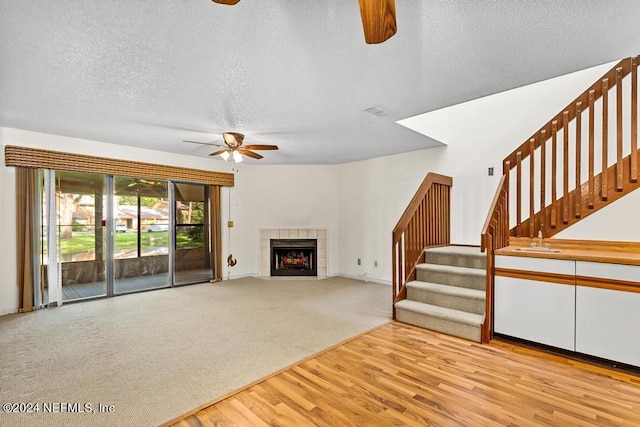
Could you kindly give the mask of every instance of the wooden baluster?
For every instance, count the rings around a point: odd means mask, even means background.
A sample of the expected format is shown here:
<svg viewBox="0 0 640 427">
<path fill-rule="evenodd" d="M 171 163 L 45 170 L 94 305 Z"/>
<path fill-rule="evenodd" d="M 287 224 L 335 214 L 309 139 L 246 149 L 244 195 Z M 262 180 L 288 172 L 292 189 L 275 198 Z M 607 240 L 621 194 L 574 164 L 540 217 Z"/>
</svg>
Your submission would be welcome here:
<svg viewBox="0 0 640 427">
<path fill-rule="evenodd" d="M 557 122 L 555 119 L 552 123 L 552 158 L 551 160 L 552 164 L 551 181 L 551 205 L 550 224 L 551 228 L 555 228 L 557 224 L 557 208 L 556 204 L 557 196 Z"/>
<path fill-rule="evenodd" d="M 576 154 L 575 171 L 575 184 L 576 188 L 575 195 L 575 211 L 574 213 L 576 219 L 581 217 L 581 180 L 581 132 L 582 123 L 581 119 L 582 109 L 582 102 L 576 102 L 576 145 L 575 150 Z"/>
<path fill-rule="evenodd" d="M 608 78 L 602 79 L 602 162 L 601 179 L 600 196 L 601 200 L 606 201 L 608 198 L 608 175 L 607 171 L 608 167 L 608 118 L 609 114 L 608 110 Z"/>
<path fill-rule="evenodd" d="M 543 129 L 540 134 L 541 159 L 540 174 L 540 213 L 539 230 L 543 230 L 543 234 L 547 234 L 543 228 L 545 219 L 546 205 L 546 129 Z"/>
<path fill-rule="evenodd" d="M 595 117 L 594 107 L 595 101 L 595 90 L 590 90 L 589 93 L 589 162 L 588 167 L 589 171 L 588 182 L 588 208 L 593 210 L 595 197 L 594 182 L 594 160 L 595 150 L 594 145 L 595 131 L 594 127 Z"/>
<path fill-rule="evenodd" d="M 398 281 L 397 280 L 397 245 L 395 242 L 395 236 L 396 235 L 392 234 L 392 289 L 392 303 L 394 303 L 397 292 L 396 290 Z"/>
<path fill-rule="evenodd" d="M 616 179 L 616 191 L 621 192 L 623 189 L 623 175 L 624 177 L 623 168 L 623 123 L 622 88 L 622 67 L 618 67 L 616 70 L 616 123 L 617 145 Z"/>
<path fill-rule="evenodd" d="M 428 230 L 428 244 L 437 244 L 438 242 L 437 228 L 439 219 L 437 212 L 437 204 L 435 198 L 436 192 L 439 185 L 433 185 L 431 189 L 425 196 L 427 199 L 427 209 L 429 213 Z"/>
<path fill-rule="evenodd" d="M 432 237 L 430 237 L 429 242 L 432 244 L 441 244 L 442 242 L 441 237 L 442 239 L 441 230 L 443 225 L 444 219 L 440 212 L 442 206 L 441 201 L 442 188 L 439 184 L 433 188 L 433 189 L 430 195 L 431 199 L 432 206 L 430 210 L 432 211 L 434 216 L 432 230 Z"/>
<path fill-rule="evenodd" d="M 529 153 L 530 163 L 530 170 L 529 179 L 530 183 L 529 187 L 529 236 L 534 238 L 535 234 L 535 224 L 534 195 L 534 174 L 535 164 L 534 160 L 535 148 L 535 138 L 531 138 L 530 141 Z"/>
<path fill-rule="evenodd" d="M 522 158 L 522 154 L 519 150 L 516 155 L 516 181 L 517 179 L 516 186 L 516 236 L 519 237 L 521 236 L 521 201 L 522 185 L 521 162 Z"/>
<path fill-rule="evenodd" d="M 425 200 L 423 199 L 420 203 L 417 212 L 419 228 L 418 226 L 418 232 L 419 246 L 425 247 L 426 242 L 425 236 L 428 234 L 427 227 L 429 219 L 427 214 L 425 216 Z"/>
<path fill-rule="evenodd" d="M 638 61 L 640 60 L 640 56 L 632 58 L 631 69 L 631 142 L 630 165 L 630 181 L 634 183 L 638 181 L 638 166 L 637 143 L 637 132 L 638 112 L 637 107 L 638 103 L 637 92 L 638 81 L 637 73 Z"/>
<path fill-rule="evenodd" d="M 569 169 L 569 112 L 564 110 L 563 115 L 563 185 L 563 192 L 562 215 L 563 223 L 567 225 L 569 218 Z"/>
</svg>

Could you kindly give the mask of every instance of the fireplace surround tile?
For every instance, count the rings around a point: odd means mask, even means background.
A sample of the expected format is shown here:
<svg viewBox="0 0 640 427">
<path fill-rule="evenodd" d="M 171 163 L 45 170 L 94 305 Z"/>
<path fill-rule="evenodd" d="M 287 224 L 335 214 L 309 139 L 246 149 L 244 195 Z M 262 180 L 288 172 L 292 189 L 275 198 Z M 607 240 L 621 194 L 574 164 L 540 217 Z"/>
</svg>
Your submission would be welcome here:
<svg viewBox="0 0 640 427">
<path fill-rule="evenodd" d="M 317 278 L 326 278 L 328 269 L 327 229 L 260 229 L 260 271 L 259 273 L 260 277 L 270 277 L 270 239 L 317 239 Z"/>
</svg>

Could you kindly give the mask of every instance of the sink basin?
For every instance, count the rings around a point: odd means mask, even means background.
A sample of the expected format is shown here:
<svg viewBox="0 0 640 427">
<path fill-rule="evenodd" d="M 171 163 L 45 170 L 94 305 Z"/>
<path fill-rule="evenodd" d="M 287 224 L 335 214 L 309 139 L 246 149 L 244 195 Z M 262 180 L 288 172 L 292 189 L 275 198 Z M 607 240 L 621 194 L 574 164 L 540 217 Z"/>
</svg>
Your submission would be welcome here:
<svg viewBox="0 0 640 427">
<path fill-rule="evenodd" d="M 512 249 L 515 251 L 522 252 L 545 253 L 560 253 L 562 249 L 555 249 L 544 247 L 518 247 L 520 248 L 516 248 Z"/>
</svg>

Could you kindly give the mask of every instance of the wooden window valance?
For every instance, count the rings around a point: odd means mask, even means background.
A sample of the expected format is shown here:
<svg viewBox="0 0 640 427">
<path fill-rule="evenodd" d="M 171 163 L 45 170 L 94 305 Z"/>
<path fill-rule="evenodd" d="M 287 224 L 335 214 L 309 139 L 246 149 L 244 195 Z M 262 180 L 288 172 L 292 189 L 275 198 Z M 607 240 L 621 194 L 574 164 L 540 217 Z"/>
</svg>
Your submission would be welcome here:
<svg viewBox="0 0 640 427">
<path fill-rule="evenodd" d="M 140 162 L 61 152 L 17 146 L 5 146 L 5 166 L 48 169 L 124 176 L 140 178 L 150 178 L 168 180 L 176 180 L 223 186 L 234 186 L 234 174 L 229 173 L 162 165 Z"/>
</svg>

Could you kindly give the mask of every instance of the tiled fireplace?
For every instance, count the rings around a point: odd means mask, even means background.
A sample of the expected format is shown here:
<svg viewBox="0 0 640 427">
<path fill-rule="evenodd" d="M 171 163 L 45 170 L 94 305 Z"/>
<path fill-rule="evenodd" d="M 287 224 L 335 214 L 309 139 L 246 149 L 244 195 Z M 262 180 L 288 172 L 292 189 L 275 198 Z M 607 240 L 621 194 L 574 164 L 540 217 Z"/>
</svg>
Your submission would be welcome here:
<svg viewBox="0 0 640 427">
<path fill-rule="evenodd" d="M 313 258 L 312 262 L 310 257 L 305 253 L 303 258 L 302 254 L 306 249 L 300 250 L 301 257 L 292 256 L 283 263 L 281 254 L 278 258 L 278 262 L 279 268 L 274 275 L 283 276 L 297 276 L 299 272 L 301 277 L 307 277 L 311 275 L 323 278 L 327 276 L 327 229 L 261 229 L 260 234 L 260 277 L 268 277 L 272 276 L 272 270 L 274 262 L 272 252 L 275 244 L 276 248 L 284 242 L 289 242 L 294 252 L 298 252 L 295 247 L 306 248 L 311 247 L 310 242 L 315 242 Z M 310 258 L 306 263 L 311 265 L 312 269 L 303 268 L 297 269 L 293 267 L 282 269 L 282 265 L 287 263 L 291 264 L 298 260 L 298 259 Z"/>
</svg>

